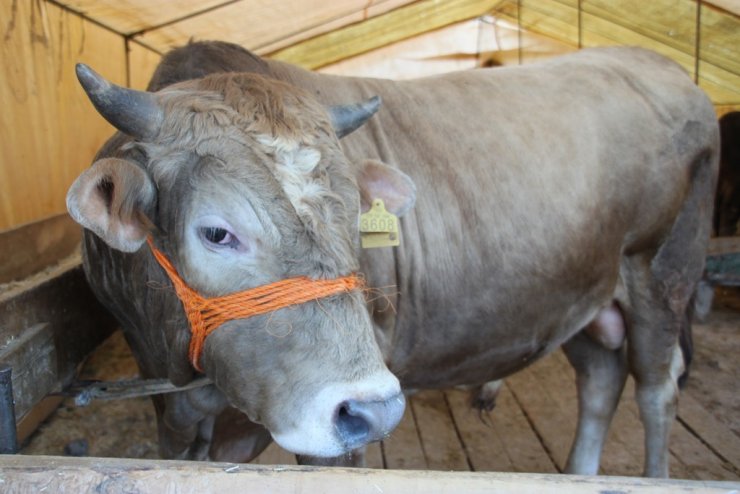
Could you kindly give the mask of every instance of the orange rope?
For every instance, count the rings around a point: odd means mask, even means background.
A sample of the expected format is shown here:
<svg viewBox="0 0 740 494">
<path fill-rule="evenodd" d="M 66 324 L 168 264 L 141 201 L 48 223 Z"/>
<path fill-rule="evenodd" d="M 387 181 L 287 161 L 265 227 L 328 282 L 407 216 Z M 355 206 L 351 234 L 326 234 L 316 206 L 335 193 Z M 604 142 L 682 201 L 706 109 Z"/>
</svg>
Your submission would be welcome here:
<svg viewBox="0 0 740 494">
<path fill-rule="evenodd" d="M 190 324 L 192 334 L 189 351 L 189 359 L 196 370 L 202 371 L 199 362 L 206 337 L 225 322 L 236 319 L 242 319 L 263 314 L 291 306 L 346 292 L 362 287 L 363 281 L 358 275 L 354 274 L 330 280 L 312 279 L 305 277 L 290 278 L 254 288 L 219 297 L 205 298 L 189 287 L 179 275 L 167 257 L 153 245 L 152 239 L 148 237 L 147 241 L 156 259 L 168 275 L 183 306 Z"/>
</svg>

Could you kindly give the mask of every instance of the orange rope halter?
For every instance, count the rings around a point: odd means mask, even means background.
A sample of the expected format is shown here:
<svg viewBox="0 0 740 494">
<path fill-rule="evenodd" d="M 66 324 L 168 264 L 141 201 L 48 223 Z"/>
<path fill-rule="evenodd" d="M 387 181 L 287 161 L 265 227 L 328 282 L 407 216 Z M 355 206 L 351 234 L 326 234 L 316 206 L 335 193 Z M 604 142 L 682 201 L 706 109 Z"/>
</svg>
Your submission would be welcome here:
<svg viewBox="0 0 740 494">
<path fill-rule="evenodd" d="M 167 257 L 155 247 L 152 240 L 148 237 L 147 241 L 156 259 L 168 275 L 183 306 L 190 324 L 192 334 L 189 350 L 189 359 L 196 370 L 202 371 L 199 362 L 206 337 L 221 325 L 230 320 L 247 318 L 341 293 L 346 293 L 363 286 L 363 281 L 356 273 L 330 280 L 312 279 L 305 277 L 297 277 L 278 281 L 273 283 L 219 297 L 205 298 L 189 287 L 179 275 Z"/>
</svg>

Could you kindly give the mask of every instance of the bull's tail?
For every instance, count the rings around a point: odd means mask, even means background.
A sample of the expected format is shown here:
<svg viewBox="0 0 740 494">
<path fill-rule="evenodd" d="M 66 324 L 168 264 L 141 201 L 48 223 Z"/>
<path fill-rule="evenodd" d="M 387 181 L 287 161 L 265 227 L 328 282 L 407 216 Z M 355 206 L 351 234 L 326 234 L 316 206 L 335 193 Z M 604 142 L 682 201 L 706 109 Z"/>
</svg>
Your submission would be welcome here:
<svg viewBox="0 0 740 494">
<path fill-rule="evenodd" d="M 695 311 L 695 302 L 699 289 L 697 289 L 692 296 L 687 308 L 683 323 L 681 326 L 679 336 L 679 345 L 682 353 L 684 364 L 684 369 L 678 380 L 679 389 L 684 389 L 688 380 L 690 372 L 690 367 L 693 356 L 693 346 L 692 323 Z"/>
<path fill-rule="evenodd" d="M 679 335 L 679 344 L 682 352 L 684 363 L 684 371 L 678 379 L 678 384 L 680 389 L 684 388 L 687 382 L 693 355 L 693 347 L 692 322 L 705 322 L 710 312 L 714 297 L 714 286 L 706 279 L 706 273 L 704 278 L 698 282 L 697 286 L 691 298 L 688 306 L 685 320 Z"/>
</svg>

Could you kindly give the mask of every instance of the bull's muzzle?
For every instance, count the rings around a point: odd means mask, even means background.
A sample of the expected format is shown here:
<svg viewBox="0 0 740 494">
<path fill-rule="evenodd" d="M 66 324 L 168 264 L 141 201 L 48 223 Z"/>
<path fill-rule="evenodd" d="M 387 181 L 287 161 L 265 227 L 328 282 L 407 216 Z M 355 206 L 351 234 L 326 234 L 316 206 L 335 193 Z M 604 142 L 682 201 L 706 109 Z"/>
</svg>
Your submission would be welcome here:
<svg viewBox="0 0 740 494">
<path fill-rule="evenodd" d="M 340 404 L 336 412 L 334 421 L 336 429 L 340 439 L 347 449 L 354 449 L 374 441 L 380 440 L 388 436 L 393 429 L 397 426 L 403 415 L 405 407 L 405 398 L 401 392 L 384 401 L 370 401 L 348 400 Z"/>
</svg>

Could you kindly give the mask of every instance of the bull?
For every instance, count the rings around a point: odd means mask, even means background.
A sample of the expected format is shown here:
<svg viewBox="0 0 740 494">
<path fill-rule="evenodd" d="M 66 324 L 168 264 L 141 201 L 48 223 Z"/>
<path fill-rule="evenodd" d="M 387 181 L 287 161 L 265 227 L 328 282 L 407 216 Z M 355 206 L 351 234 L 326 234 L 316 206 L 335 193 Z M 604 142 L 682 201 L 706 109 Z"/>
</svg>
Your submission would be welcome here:
<svg viewBox="0 0 740 494">
<path fill-rule="evenodd" d="M 511 374 L 561 346 L 577 373 L 578 426 L 566 471 L 596 475 L 606 433 L 628 373 L 633 375 L 645 438 L 645 475 L 668 476 L 668 434 L 677 409 L 677 379 L 684 367 L 677 337 L 688 326 L 687 308 L 702 271 L 711 222 L 719 142 L 713 105 L 677 64 L 637 47 L 591 49 L 530 66 L 476 70 L 401 82 L 323 75 L 255 56 L 233 44 L 194 43 L 165 55 L 145 93 L 115 86 L 82 64 L 77 75 L 97 110 L 119 130 L 69 189 L 68 211 L 85 229 L 83 249 L 86 274 L 99 299 L 117 316 L 144 377 L 164 377 L 182 386 L 204 373 L 214 384 L 154 398 L 163 457 L 247 461 L 273 440 L 306 461 L 347 462 L 351 452 L 386 436 L 399 421 L 405 404 L 401 389 L 481 386 Z M 360 250 L 358 218 L 377 199 L 401 219 L 400 247 Z M 350 283 L 332 292 L 256 314 L 233 315 L 241 294 L 274 293 L 284 280 L 298 280 L 297 292 L 304 295 L 320 284 Z M 204 334 L 201 319 L 214 311 L 221 319 Z M 214 300 L 232 301 L 231 309 L 217 309 Z"/>
</svg>

